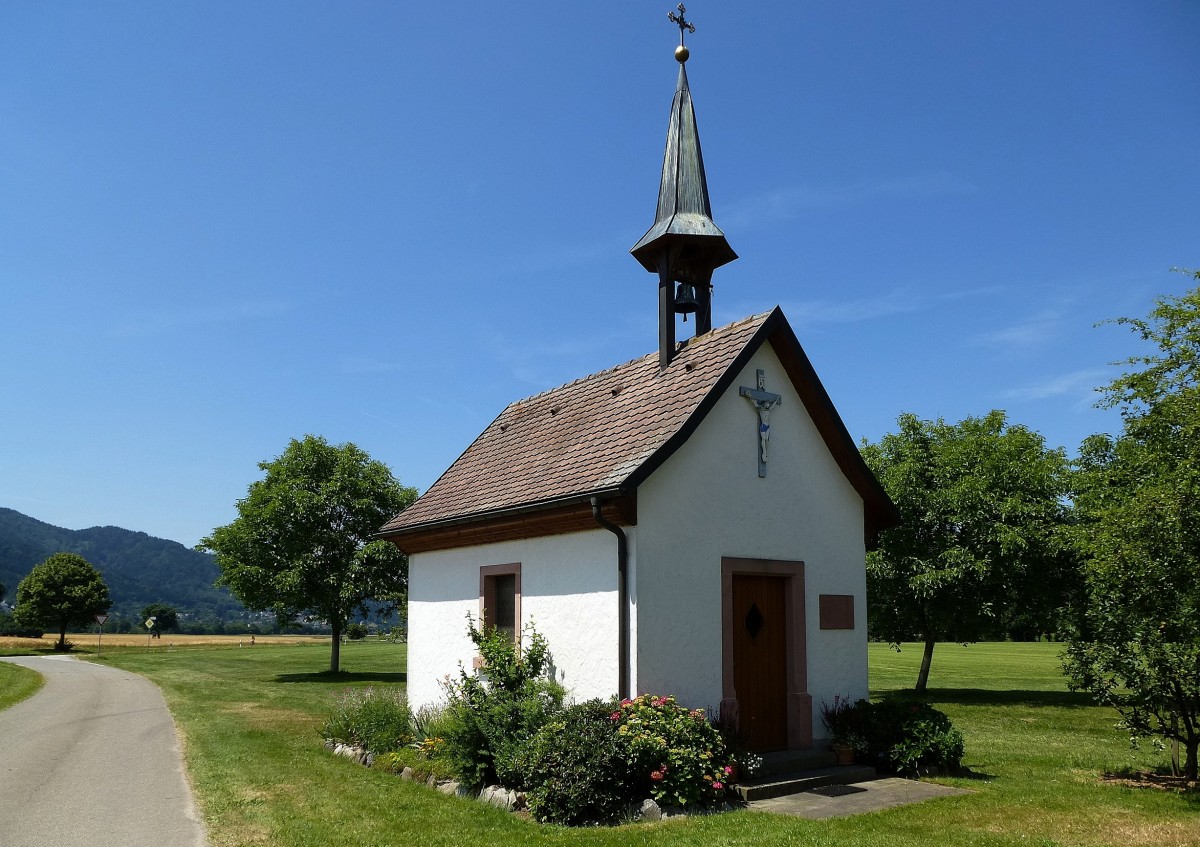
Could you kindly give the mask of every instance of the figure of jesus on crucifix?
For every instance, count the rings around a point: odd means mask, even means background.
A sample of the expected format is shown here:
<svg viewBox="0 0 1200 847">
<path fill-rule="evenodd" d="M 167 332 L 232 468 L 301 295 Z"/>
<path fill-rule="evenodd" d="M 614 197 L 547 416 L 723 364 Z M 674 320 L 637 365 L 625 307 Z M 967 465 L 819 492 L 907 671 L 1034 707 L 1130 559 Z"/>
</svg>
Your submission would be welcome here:
<svg viewBox="0 0 1200 847">
<path fill-rule="evenodd" d="M 763 369 L 756 369 L 756 388 L 739 387 L 740 395 L 748 399 L 757 412 L 759 421 L 758 427 L 759 445 L 759 476 L 765 478 L 770 430 L 770 412 L 781 403 L 782 399 L 781 395 L 765 391 L 765 374 Z"/>
</svg>

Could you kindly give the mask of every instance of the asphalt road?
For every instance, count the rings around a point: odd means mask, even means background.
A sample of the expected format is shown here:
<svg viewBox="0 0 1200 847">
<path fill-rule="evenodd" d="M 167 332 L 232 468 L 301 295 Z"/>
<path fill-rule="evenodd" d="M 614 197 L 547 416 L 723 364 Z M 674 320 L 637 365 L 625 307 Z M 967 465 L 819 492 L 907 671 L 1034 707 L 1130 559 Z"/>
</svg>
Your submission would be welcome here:
<svg viewBox="0 0 1200 847">
<path fill-rule="evenodd" d="M 183 770 L 178 737 L 160 690 L 146 679 L 124 671 L 64 657 L 19 657 L 2 659 L 34 669 L 45 677 L 45 686 L 32 697 L 0 713 L 0 847 L 204 847 L 206 841 Z"/>
</svg>

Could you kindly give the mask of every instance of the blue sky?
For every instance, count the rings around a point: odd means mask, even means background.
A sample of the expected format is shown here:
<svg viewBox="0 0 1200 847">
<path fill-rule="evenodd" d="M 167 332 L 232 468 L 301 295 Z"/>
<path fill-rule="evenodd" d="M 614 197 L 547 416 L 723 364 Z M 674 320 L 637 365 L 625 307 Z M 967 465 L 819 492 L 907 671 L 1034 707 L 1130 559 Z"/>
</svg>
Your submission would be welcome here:
<svg viewBox="0 0 1200 847">
<path fill-rule="evenodd" d="M 4 4 L 0 24 L 0 504 L 63 527 L 115 524 L 190 543 L 236 516 L 234 505 L 268 460 L 305 432 L 356 443 L 423 491 L 508 402 L 655 350 L 655 280 L 626 253 L 651 223 L 676 67 L 669 2 L 434 4 L 391 2 L 72 2 Z M 694 2 L 689 66 L 715 219 L 741 258 L 715 274 L 714 324 L 782 305 L 854 438 L 879 439 L 903 412 L 955 420 L 999 408 L 1072 454 L 1086 434 L 1118 428 L 1115 414 L 1093 408 L 1094 392 L 1138 346 L 1128 330 L 1095 322 L 1149 311 L 1154 298 L 1190 287 L 1170 266 L 1200 267 L 1200 51 L 1200 4 L 1193 2 Z"/>
</svg>

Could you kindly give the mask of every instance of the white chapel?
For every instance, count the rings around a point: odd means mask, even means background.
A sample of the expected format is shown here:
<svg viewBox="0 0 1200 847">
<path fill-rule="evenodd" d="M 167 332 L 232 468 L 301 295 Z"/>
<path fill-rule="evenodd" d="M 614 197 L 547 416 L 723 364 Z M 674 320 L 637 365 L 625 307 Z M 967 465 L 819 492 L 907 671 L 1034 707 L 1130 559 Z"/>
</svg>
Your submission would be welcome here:
<svg viewBox="0 0 1200 847">
<path fill-rule="evenodd" d="M 410 557 L 408 691 L 413 707 L 441 700 L 440 680 L 477 659 L 465 625 L 467 613 L 518 638 L 532 624 L 549 642 L 556 677 L 575 700 L 672 693 L 683 706 L 707 708 L 737 722 L 752 750 L 808 749 L 822 734 L 819 706 L 836 696 L 867 697 L 865 552 L 873 536 L 896 519 L 896 509 L 865 464 L 784 314 L 778 308 L 713 329 L 710 321 L 713 271 L 737 258 L 712 216 L 686 68 L 687 47 L 675 52 L 679 65 L 654 224 L 630 252 L 658 281 L 659 344 L 656 352 L 508 405 L 418 500 L 379 531 Z M 695 337 L 676 341 L 676 314 L 694 314 Z"/>
</svg>

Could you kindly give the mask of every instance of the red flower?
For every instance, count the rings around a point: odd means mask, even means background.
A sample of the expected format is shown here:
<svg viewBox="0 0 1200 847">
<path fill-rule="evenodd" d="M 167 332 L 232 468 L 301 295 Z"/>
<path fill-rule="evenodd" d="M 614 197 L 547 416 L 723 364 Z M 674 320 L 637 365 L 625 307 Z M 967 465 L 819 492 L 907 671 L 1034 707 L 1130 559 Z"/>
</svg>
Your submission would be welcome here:
<svg viewBox="0 0 1200 847">
<path fill-rule="evenodd" d="M 615 711 L 610 715 L 611 721 L 619 721 L 621 717 L 620 711 Z"/>
<path fill-rule="evenodd" d="M 724 788 L 723 782 L 718 781 L 714 781 L 712 784 L 712 788 L 716 790 L 720 790 Z"/>
<path fill-rule="evenodd" d="M 653 781 L 660 781 L 664 779 L 665 775 L 663 771 L 659 770 L 655 770 L 651 772 L 650 776 Z"/>
</svg>

